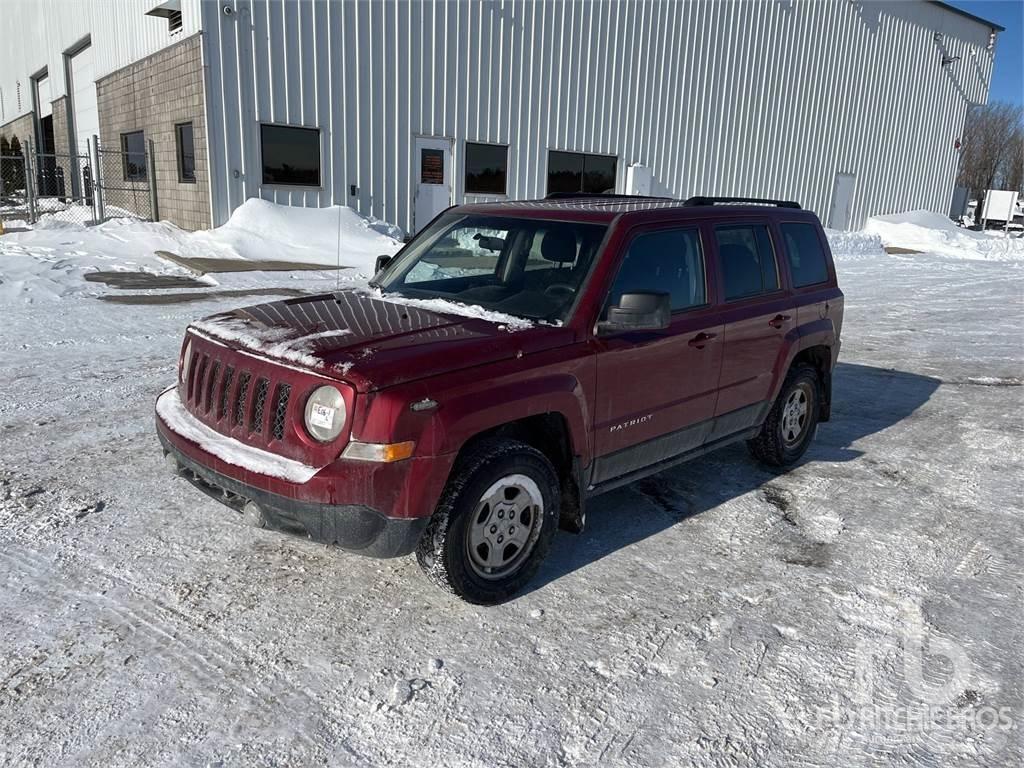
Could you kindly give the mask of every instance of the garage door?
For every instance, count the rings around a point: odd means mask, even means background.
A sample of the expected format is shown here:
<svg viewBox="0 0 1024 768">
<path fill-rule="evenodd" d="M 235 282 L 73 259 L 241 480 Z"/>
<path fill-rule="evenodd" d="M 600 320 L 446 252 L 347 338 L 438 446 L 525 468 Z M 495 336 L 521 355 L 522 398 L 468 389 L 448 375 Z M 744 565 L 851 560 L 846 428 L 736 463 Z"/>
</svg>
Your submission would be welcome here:
<svg viewBox="0 0 1024 768">
<path fill-rule="evenodd" d="M 90 45 L 70 57 L 71 88 L 75 136 L 78 150 L 84 153 L 87 148 L 87 140 L 99 132 L 97 100 L 94 79 L 93 50 Z"/>
</svg>

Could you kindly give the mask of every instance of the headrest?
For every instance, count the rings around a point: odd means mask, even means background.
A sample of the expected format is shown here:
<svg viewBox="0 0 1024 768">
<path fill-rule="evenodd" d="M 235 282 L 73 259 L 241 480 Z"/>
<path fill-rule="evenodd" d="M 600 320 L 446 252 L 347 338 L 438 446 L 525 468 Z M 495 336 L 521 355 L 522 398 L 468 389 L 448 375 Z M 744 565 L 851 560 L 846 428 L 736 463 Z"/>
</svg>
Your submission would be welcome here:
<svg viewBox="0 0 1024 768">
<path fill-rule="evenodd" d="M 560 227 L 548 230 L 544 235 L 541 244 L 541 256 L 546 260 L 557 263 L 569 263 L 574 261 L 576 257 L 576 240 L 574 234 L 568 230 Z"/>
</svg>

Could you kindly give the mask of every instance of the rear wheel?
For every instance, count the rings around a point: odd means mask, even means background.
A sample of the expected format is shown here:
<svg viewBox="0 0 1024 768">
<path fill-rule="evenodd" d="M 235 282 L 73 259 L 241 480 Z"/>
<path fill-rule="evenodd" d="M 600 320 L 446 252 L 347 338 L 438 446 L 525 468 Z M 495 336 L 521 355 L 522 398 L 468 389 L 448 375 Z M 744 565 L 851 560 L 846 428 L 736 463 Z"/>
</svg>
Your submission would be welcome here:
<svg viewBox="0 0 1024 768">
<path fill-rule="evenodd" d="M 807 365 L 797 365 L 790 370 L 781 390 L 758 435 L 747 443 L 752 456 L 765 463 L 774 466 L 787 466 L 796 462 L 806 451 L 815 433 L 818 422 L 820 399 L 820 381 L 816 369 Z"/>
<path fill-rule="evenodd" d="M 534 575 L 547 552 L 557 526 L 560 501 L 557 475 L 549 460 L 534 448 L 514 440 L 495 440 L 480 443 L 461 458 L 417 549 L 417 560 L 428 577 L 441 587 L 472 603 L 492 604 L 504 601 L 519 591 Z"/>
</svg>

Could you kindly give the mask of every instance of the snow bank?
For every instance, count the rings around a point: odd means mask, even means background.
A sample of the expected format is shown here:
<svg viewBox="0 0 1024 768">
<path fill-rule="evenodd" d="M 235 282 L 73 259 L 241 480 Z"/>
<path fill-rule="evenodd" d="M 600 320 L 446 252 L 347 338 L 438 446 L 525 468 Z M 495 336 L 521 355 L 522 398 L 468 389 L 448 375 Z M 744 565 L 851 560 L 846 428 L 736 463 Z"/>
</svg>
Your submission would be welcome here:
<svg viewBox="0 0 1024 768">
<path fill-rule="evenodd" d="M 861 232 L 854 232 L 825 229 L 826 235 L 835 260 L 839 261 L 856 259 L 871 256 L 884 255 L 883 243 L 877 235 Z"/>
<path fill-rule="evenodd" d="M 259 199 L 251 199 L 239 207 L 226 225 L 209 231 L 187 232 L 167 222 L 148 222 L 125 218 L 113 219 L 94 227 L 65 220 L 60 213 L 46 214 L 33 228 L 16 230 L 0 237 L 0 303 L 50 301 L 77 295 L 96 295 L 108 292 L 104 286 L 83 280 L 86 273 L 100 271 L 130 271 L 194 277 L 192 273 L 155 255 L 156 250 L 165 250 L 187 257 L 288 261 L 348 267 L 365 276 L 373 275 L 376 256 L 395 253 L 401 246 L 401 229 L 378 220 L 362 217 L 350 208 L 340 206 L 312 209 L 281 206 Z M 208 276 L 203 282 L 217 286 L 218 281 Z"/>
<path fill-rule="evenodd" d="M 369 276 L 373 274 L 376 258 L 383 254 L 391 255 L 401 247 L 402 232 L 399 228 L 376 219 L 362 217 L 349 207 L 306 208 L 283 206 L 260 199 L 250 199 L 237 208 L 227 223 L 216 229 L 186 235 L 180 254 L 184 256 L 212 256 L 255 260 L 280 260 L 352 267 Z"/>
<path fill-rule="evenodd" d="M 916 210 L 899 214 L 871 217 L 866 224 L 863 232 L 877 235 L 886 246 L 905 248 L 923 252 L 929 252 L 955 258 L 1004 261 L 1024 260 L 1024 239 L 973 231 L 959 227 L 947 217 L 930 211 Z"/>
</svg>

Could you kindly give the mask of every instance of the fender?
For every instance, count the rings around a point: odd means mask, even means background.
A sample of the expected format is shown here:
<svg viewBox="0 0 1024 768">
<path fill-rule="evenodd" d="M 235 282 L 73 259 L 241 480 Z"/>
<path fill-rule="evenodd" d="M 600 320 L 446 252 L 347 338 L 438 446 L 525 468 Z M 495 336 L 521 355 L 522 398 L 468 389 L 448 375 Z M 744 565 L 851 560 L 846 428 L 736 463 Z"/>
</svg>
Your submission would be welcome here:
<svg viewBox="0 0 1024 768">
<path fill-rule="evenodd" d="M 565 418 L 572 452 L 584 465 L 589 464 L 591 455 L 590 434 L 586 426 L 589 419 L 588 407 L 583 387 L 575 375 L 567 373 L 553 373 L 533 378 L 502 383 L 497 386 L 466 393 L 446 401 L 433 420 L 436 447 L 439 453 L 457 452 L 470 439 L 480 433 L 524 418 L 551 413 L 559 414 Z"/>
<path fill-rule="evenodd" d="M 773 402 L 778 396 L 786 376 L 795 358 L 804 350 L 817 346 L 826 346 L 834 349 L 837 335 L 832 318 L 824 317 L 796 327 L 787 333 L 773 369 L 773 384 L 770 401 Z"/>
</svg>

